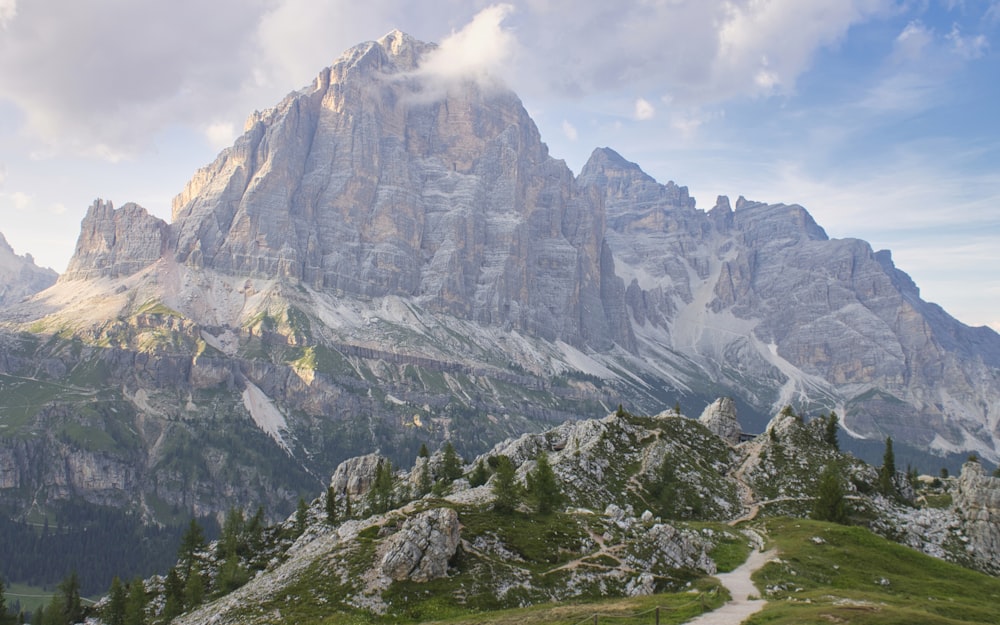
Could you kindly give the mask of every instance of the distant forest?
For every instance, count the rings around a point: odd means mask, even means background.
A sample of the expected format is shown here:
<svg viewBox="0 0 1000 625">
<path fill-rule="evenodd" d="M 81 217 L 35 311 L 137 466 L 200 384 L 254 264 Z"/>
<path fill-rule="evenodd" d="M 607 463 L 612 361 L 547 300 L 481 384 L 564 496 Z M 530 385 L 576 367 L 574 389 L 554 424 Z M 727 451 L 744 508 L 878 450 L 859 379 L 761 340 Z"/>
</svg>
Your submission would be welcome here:
<svg viewBox="0 0 1000 625">
<path fill-rule="evenodd" d="M 164 527 L 145 525 L 137 515 L 116 509 L 82 503 L 63 503 L 56 508 L 52 523 L 48 519 L 40 525 L 11 520 L 4 514 L 0 514 L 0 576 L 9 583 L 20 583 L 52 589 L 73 571 L 80 573 L 82 595 L 91 596 L 105 593 L 116 575 L 125 580 L 164 572 L 175 563 L 178 546 L 188 523 Z M 203 517 L 199 522 L 208 536 L 216 537 L 219 531 L 217 521 Z"/>
</svg>

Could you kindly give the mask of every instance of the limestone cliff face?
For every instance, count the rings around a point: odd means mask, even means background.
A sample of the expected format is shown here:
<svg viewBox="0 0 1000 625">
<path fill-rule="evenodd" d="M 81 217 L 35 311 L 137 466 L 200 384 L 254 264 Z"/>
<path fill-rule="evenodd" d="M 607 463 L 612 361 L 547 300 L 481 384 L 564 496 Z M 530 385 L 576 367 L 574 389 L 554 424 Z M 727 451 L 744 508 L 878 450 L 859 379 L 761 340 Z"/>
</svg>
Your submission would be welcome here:
<svg viewBox="0 0 1000 625">
<path fill-rule="evenodd" d="M 272 110 L 250 116 L 246 133 L 211 165 L 200 171 L 173 204 L 178 261 L 237 275 L 298 280 L 316 289 L 364 297 L 396 295 L 412 298 L 430 309 L 491 325 L 505 325 L 550 339 L 609 347 L 613 341 L 627 344 L 627 328 L 615 307 L 616 285 L 612 259 L 603 251 L 603 210 L 597 194 L 579 191 L 566 164 L 551 158 L 535 126 L 513 92 L 483 89 L 471 82 L 451 87 L 442 97 L 431 97 L 414 71 L 430 46 L 397 32 L 346 52 L 308 88 L 291 95 Z"/>
<path fill-rule="evenodd" d="M 74 255 L 61 279 L 65 281 L 106 277 L 114 278 L 130 275 L 152 264 L 164 254 L 169 236 L 168 226 L 165 222 L 151 215 L 143 208 L 133 203 L 129 203 L 116 210 L 112 203 L 98 199 L 88 210 L 81 224 L 81 232 Z"/>
<path fill-rule="evenodd" d="M 1000 572 L 1000 564 L 997 560 L 996 554 L 1000 553 L 1000 478 L 988 476 L 979 462 L 968 462 L 963 465 L 954 497 L 954 507 L 963 518 L 969 539 L 968 552 L 972 558 L 978 560 L 980 565 L 993 574 Z"/>
<path fill-rule="evenodd" d="M 995 451 L 1000 413 L 993 398 L 1000 394 L 996 372 L 1000 365 L 1000 336 L 986 328 L 967 328 L 936 306 L 922 301 L 913 282 L 893 265 L 888 251 L 874 252 L 868 244 L 856 239 L 830 240 L 802 206 L 750 202 L 740 197 L 734 211 L 725 197 L 709 212 L 696 209 L 685 188 L 660 184 L 609 149 L 597 150 L 581 173 L 580 182 L 605 194 L 608 228 L 607 239 L 626 287 L 626 299 L 635 334 L 641 337 L 640 353 L 671 351 L 697 363 L 717 381 L 729 379 L 745 396 L 754 397 L 754 388 L 770 388 L 775 394 L 756 395 L 757 403 L 801 404 L 803 398 L 839 407 L 853 432 L 868 436 L 891 436 L 922 446 L 948 451 L 978 440 L 977 444 Z"/>
<path fill-rule="evenodd" d="M 55 282 L 57 275 L 53 269 L 38 267 L 30 254 L 17 255 L 8 243 L 4 236 L 0 233 L 0 307 L 18 302 L 22 299 L 47 288 Z"/>
</svg>

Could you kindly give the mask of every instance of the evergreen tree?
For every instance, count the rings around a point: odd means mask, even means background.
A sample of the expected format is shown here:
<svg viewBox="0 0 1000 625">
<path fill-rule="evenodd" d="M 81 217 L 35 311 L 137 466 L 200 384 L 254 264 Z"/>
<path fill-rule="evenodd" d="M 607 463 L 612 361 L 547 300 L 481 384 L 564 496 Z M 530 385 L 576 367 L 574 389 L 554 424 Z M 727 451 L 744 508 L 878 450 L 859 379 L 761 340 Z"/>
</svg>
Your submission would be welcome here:
<svg viewBox="0 0 1000 625">
<path fill-rule="evenodd" d="M 544 516 L 552 513 L 563 502 L 563 496 L 557 480 L 546 453 L 542 452 L 538 455 L 534 469 L 529 475 L 529 482 L 532 497 L 535 501 L 538 514 Z"/>
<path fill-rule="evenodd" d="M 235 507 L 231 507 L 226 516 L 223 525 L 220 540 L 218 541 L 216 550 L 218 558 L 224 559 L 231 553 L 238 553 L 243 539 L 243 533 L 245 530 L 245 520 L 242 510 Z"/>
<path fill-rule="evenodd" d="M 304 499 L 300 496 L 297 506 L 295 522 L 295 536 L 298 537 L 304 533 L 306 529 L 308 518 L 308 507 Z"/>
<path fill-rule="evenodd" d="M 891 437 L 887 437 L 886 441 L 882 467 L 879 472 L 879 491 L 886 496 L 891 496 L 896 494 L 895 478 L 896 474 L 892 441 Z"/>
<path fill-rule="evenodd" d="M 450 441 L 446 441 L 443 447 L 442 454 L 442 478 L 449 483 L 461 478 L 463 474 L 462 463 L 456 452 L 454 447 Z"/>
<path fill-rule="evenodd" d="M 226 594 L 244 585 L 249 579 L 249 573 L 241 563 L 237 553 L 232 553 L 227 556 L 219 570 L 216 580 L 216 590 L 221 594 Z"/>
<path fill-rule="evenodd" d="M 137 578 L 130 583 L 124 617 L 124 625 L 146 625 L 147 621 L 146 616 L 146 608 L 147 600 L 143 579 Z"/>
<path fill-rule="evenodd" d="M 391 462 L 387 459 L 380 459 L 377 466 L 373 485 L 369 493 L 369 505 L 373 512 L 378 513 L 383 513 L 388 511 L 392 506 L 393 475 Z"/>
<path fill-rule="evenodd" d="M 182 537 L 180 546 L 178 552 L 178 562 L 183 565 L 184 573 L 184 579 L 186 580 L 195 561 L 195 555 L 206 548 L 206 544 L 203 529 L 195 518 L 192 516 L 188 528 Z"/>
<path fill-rule="evenodd" d="M 515 478 L 515 468 L 510 458 L 505 455 L 499 455 L 497 459 L 497 464 L 493 481 L 492 489 L 494 496 L 493 510 L 502 514 L 510 514 L 516 509 L 520 501 L 521 493 Z"/>
<path fill-rule="evenodd" d="M 325 511 L 328 523 L 332 524 L 336 524 L 338 520 L 338 510 L 336 494 L 333 486 L 329 486 L 326 492 L 325 507 Z"/>
<path fill-rule="evenodd" d="M 825 423 L 824 436 L 824 441 L 834 449 L 839 451 L 838 428 L 839 430 L 839 419 L 835 412 L 832 410 Z"/>
<path fill-rule="evenodd" d="M 125 615 L 127 600 L 127 596 L 126 589 L 116 575 L 113 579 L 109 592 L 109 600 L 105 608 L 103 619 L 106 625 L 125 625 Z"/>
<path fill-rule="evenodd" d="M 61 598 L 62 602 L 62 614 L 64 623 L 71 624 L 82 622 L 83 618 L 83 610 L 82 601 L 80 593 L 80 585 L 77 573 L 74 571 L 58 585 L 58 594 Z"/>
<path fill-rule="evenodd" d="M 177 572 L 176 567 L 171 567 L 168 572 L 165 582 L 165 602 L 163 610 L 163 616 L 169 621 L 181 614 L 184 608 L 184 584 Z"/>
<path fill-rule="evenodd" d="M 349 493 L 345 489 L 344 498 L 344 518 L 351 518 L 352 514 L 352 505 Z"/>
<path fill-rule="evenodd" d="M 847 504 L 836 465 L 831 463 L 827 465 L 820 477 L 817 489 L 817 494 L 810 517 L 816 520 L 827 521 L 845 525 L 849 523 Z"/>
<path fill-rule="evenodd" d="M 488 481 L 490 474 L 483 461 L 479 459 L 469 477 L 469 482 L 471 487 L 476 487 L 484 485 Z"/>
<path fill-rule="evenodd" d="M 205 590 L 205 582 L 199 566 L 196 563 L 191 569 L 187 578 L 184 589 L 184 605 L 190 609 L 199 605 L 203 602 Z"/>
<path fill-rule="evenodd" d="M 5 587 L 4 580 L 0 577 L 0 625 L 14 625 L 18 620 L 18 616 L 22 613 L 15 609 L 12 614 L 11 608 L 7 606 L 5 594 Z"/>
<path fill-rule="evenodd" d="M 429 458 L 430 454 L 428 449 L 425 443 L 421 443 L 418 453 L 418 458 Z"/>
<path fill-rule="evenodd" d="M 433 481 L 430 472 L 429 462 L 427 457 L 418 457 L 419 473 L 418 477 L 417 492 L 418 497 L 422 497 L 432 491 L 433 485 Z"/>
<path fill-rule="evenodd" d="M 680 483 L 669 457 L 665 457 L 658 470 L 656 477 L 647 490 L 650 496 L 649 503 L 658 516 L 665 518 L 673 518 L 677 516 L 680 501 Z"/>
</svg>

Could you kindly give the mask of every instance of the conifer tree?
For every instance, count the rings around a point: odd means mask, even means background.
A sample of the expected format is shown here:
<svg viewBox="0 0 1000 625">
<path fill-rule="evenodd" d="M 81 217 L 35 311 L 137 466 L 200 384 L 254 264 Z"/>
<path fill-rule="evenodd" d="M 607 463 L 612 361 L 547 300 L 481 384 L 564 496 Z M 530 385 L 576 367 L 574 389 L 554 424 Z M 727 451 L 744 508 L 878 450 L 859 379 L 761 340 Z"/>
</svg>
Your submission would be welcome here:
<svg viewBox="0 0 1000 625">
<path fill-rule="evenodd" d="M 201 604 L 204 598 L 205 588 L 205 582 L 199 566 L 196 564 L 192 566 L 187 578 L 184 589 L 184 605 L 188 608 L 192 608 Z"/>
<path fill-rule="evenodd" d="M 446 441 L 442 450 L 442 465 L 441 469 L 443 479 L 450 483 L 462 477 L 463 473 L 461 460 L 458 456 L 454 447 L 450 441 Z"/>
<path fill-rule="evenodd" d="M 297 506 L 295 524 L 295 536 L 298 537 L 304 533 L 307 525 L 308 517 L 308 507 L 304 499 L 300 496 Z"/>
<path fill-rule="evenodd" d="M 418 458 L 427 458 L 430 456 L 429 451 L 425 443 L 421 443 L 421 445 L 418 451 Z"/>
<path fill-rule="evenodd" d="M 125 615 L 127 600 L 127 595 L 126 590 L 119 577 L 115 576 L 112 581 L 109 593 L 109 600 L 105 608 L 104 621 L 106 625 L 125 625 Z"/>
<path fill-rule="evenodd" d="M 165 582 L 165 602 L 163 612 L 164 617 L 169 621 L 182 613 L 184 608 L 184 584 L 177 572 L 176 567 L 171 567 L 168 572 Z"/>
<path fill-rule="evenodd" d="M 532 496 L 535 501 L 538 514 L 544 516 L 552 513 L 562 502 L 563 496 L 553 470 L 546 453 L 542 452 L 538 455 L 534 469 L 529 475 L 529 482 Z"/>
<path fill-rule="evenodd" d="M 8 608 L 6 604 L 4 579 L 0 578 L 0 625 L 10 625 L 10 620 L 8 617 Z"/>
<path fill-rule="evenodd" d="M 58 585 L 58 595 L 61 599 L 63 622 L 69 624 L 80 623 L 83 619 L 83 610 L 78 574 L 74 571 Z"/>
<path fill-rule="evenodd" d="M 516 510 L 520 500 L 521 492 L 516 482 L 514 465 L 508 456 L 500 454 L 497 458 L 497 464 L 493 481 L 492 489 L 494 496 L 493 510 L 502 514 L 509 514 Z"/>
<path fill-rule="evenodd" d="M 471 487 L 476 487 L 484 485 L 488 481 L 490 474 L 482 459 L 479 459 L 469 477 L 469 482 Z"/>
<path fill-rule="evenodd" d="M 429 462 L 427 457 L 418 457 L 419 472 L 417 488 L 417 496 L 421 497 L 432 491 L 433 486 L 433 481 L 430 472 Z"/>
<path fill-rule="evenodd" d="M 392 506 L 393 472 L 391 462 L 387 459 L 380 459 L 377 465 L 373 484 L 369 494 L 369 504 L 373 512 L 378 513 L 383 513 L 388 511 Z"/>
<path fill-rule="evenodd" d="M 845 525 L 849 523 L 847 505 L 836 464 L 827 465 L 820 477 L 817 489 L 817 494 L 810 517 L 816 520 L 827 521 Z"/>
<path fill-rule="evenodd" d="M 887 437 L 885 444 L 885 449 L 883 457 L 883 463 L 879 473 L 879 489 L 882 494 L 886 496 L 896 495 L 895 481 L 896 471 L 894 460 L 893 446 L 891 437 Z"/>
<path fill-rule="evenodd" d="M 824 441 L 834 449 L 839 451 L 838 428 L 839 430 L 839 419 L 835 412 L 832 410 L 826 421 L 824 431 Z"/>
<path fill-rule="evenodd" d="M 336 494 L 335 490 L 333 486 L 329 486 L 326 492 L 325 507 L 325 511 L 328 523 L 335 524 L 338 522 L 338 510 Z"/>
<path fill-rule="evenodd" d="M 143 580 L 137 577 L 129 586 L 128 594 L 124 617 L 124 625 L 146 625 L 147 621 L 146 616 L 146 608 L 147 600 Z"/>
<path fill-rule="evenodd" d="M 189 575 L 195 561 L 195 555 L 205 549 L 206 545 L 203 529 L 195 518 L 192 516 L 188 528 L 182 537 L 180 546 L 178 552 L 178 561 L 183 567 L 185 581 Z"/>
</svg>

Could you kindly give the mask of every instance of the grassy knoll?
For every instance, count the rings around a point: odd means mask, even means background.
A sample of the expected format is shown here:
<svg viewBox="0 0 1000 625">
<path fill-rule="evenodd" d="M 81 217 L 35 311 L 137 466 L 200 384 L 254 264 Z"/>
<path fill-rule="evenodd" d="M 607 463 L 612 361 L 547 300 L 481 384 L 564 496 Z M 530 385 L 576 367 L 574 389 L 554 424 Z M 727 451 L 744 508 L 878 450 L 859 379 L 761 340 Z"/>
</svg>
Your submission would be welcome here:
<svg viewBox="0 0 1000 625">
<path fill-rule="evenodd" d="M 1000 580 L 925 555 L 879 537 L 862 528 L 842 526 L 799 519 L 779 518 L 766 521 L 768 534 L 781 553 L 779 562 L 770 562 L 753 576 L 757 586 L 764 589 L 769 602 L 766 608 L 748 620 L 748 624 L 816 624 L 845 623 L 870 625 L 909 624 L 963 624 L 1000 623 Z"/>
</svg>

